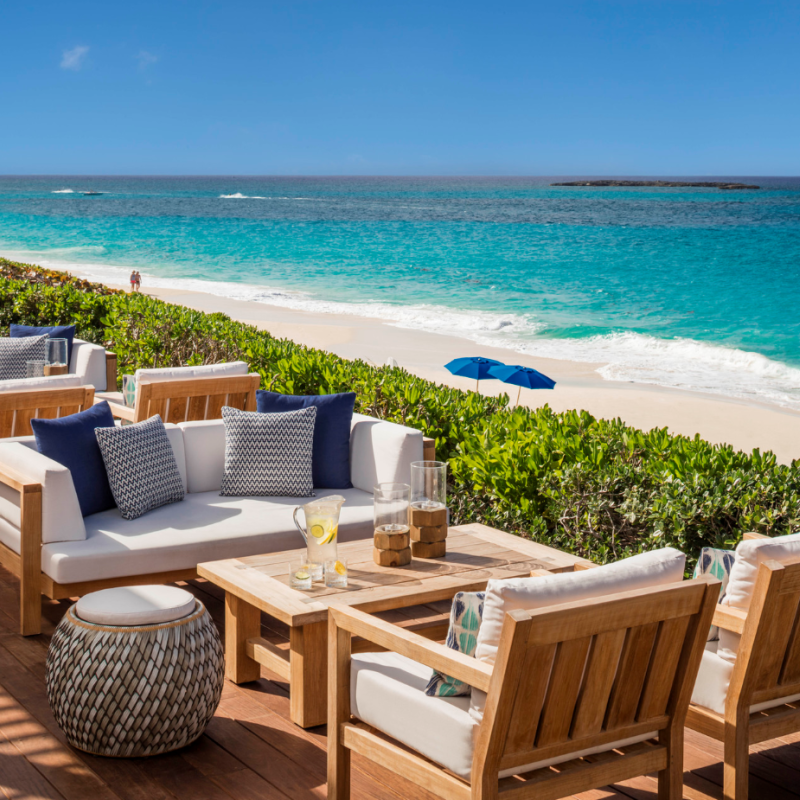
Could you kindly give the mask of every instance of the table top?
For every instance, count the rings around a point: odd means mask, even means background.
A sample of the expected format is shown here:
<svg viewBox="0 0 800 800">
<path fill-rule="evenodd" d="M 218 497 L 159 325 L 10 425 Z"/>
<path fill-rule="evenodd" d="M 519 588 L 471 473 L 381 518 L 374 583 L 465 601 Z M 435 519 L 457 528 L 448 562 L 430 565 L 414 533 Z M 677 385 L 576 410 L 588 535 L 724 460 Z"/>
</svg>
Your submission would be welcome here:
<svg viewBox="0 0 800 800">
<path fill-rule="evenodd" d="M 198 574 L 232 594 L 291 626 L 299 626 L 327 620 L 327 607 L 332 604 L 346 604 L 372 613 L 450 598 L 457 591 L 477 591 L 483 589 L 488 579 L 528 576 L 532 570 L 541 569 L 556 572 L 570 570 L 576 562 L 586 563 L 584 559 L 480 524 L 472 524 L 449 528 L 446 557 L 432 559 L 412 559 L 411 564 L 401 567 L 384 567 L 374 564 L 372 539 L 339 544 L 339 556 L 348 562 L 348 587 L 340 589 L 326 587 L 323 583 L 315 583 L 310 591 L 292 589 L 289 580 L 290 561 L 305 557 L 305 549 L 203 563 L 197 566 Z"/>
</svg>

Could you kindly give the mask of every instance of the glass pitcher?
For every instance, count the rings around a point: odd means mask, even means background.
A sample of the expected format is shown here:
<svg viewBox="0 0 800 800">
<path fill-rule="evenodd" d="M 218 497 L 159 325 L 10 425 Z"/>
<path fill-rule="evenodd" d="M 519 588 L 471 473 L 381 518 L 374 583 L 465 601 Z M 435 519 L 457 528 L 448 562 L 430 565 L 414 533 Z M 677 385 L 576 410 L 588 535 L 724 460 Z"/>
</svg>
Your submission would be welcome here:
<svg viewBox="0 0 800 800">
<path fill-rule="evenodd" d="M 331 495 L 316 499 L 302 506 L 296 507 L 293 513 L 294 523 L 306 542 L 308 561 L 312 566 L 312 580 L 323 580 L 323 570 L 325 561 L 337 559 L 337 546 L 339 515 L 341 506 L 345 502 L 345 498 L 339 495 Z M 298 522 L 297 513 L 302 510 L 305 516 L 305 528 Z"/>
</svg>

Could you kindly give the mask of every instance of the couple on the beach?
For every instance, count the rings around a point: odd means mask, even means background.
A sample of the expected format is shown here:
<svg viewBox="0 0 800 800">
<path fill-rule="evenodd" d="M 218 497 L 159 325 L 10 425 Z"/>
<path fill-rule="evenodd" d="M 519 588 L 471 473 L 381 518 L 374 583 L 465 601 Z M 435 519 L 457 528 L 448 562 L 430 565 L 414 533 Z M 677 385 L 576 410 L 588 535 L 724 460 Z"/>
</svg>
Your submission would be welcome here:
<svg viewBox="0 0 800 800">
<path fill-rule="evenodd" d="M 130 282 L 131 292 L 139 292 L 141 287 L 141 276 L 138 271 L 134 270 L 130 276 Z"/>
</svg>

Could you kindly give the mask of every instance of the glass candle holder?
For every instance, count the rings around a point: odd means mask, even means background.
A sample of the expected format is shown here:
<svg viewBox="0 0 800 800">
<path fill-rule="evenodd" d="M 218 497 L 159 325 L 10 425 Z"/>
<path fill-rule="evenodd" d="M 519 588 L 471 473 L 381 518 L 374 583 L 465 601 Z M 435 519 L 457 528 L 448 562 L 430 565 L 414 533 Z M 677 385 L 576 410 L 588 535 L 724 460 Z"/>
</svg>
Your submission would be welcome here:
<svg viewBox="0 0 800 800">
<path fill-rule="evenodd" d="M 410 488 L 408 484 L 394 483 L 383 483 L 375 486 L 373 492 L 374 514 L 374 525 L 376 533 L 389 534 L 407 534 L 409 530 L 408 517 L 409 496 Z"/>
<path fill-rule="evenodd" d="M 123 375 L 122 382 L 122 388 L 123 400 L 126 407 L 135 408 L 136 390 L 136 383 L 135 376 L 131 375 Z"/>
<path fill-rule="evenodd" d="M 435 461 L 420 461 L 411 463 L 411 508 L 429 511 L 435 511 L 446 507 L 447 462 Z"/>
<path fill-rule="evenodd" d="M 65 366 L 68 364 L 67 357 L 68 350 L 67 345 L 67 340 L 64 338 L 49 338 L 46 343 L 46 363 L 49 365 L 61 365 Z"/>
</svg>

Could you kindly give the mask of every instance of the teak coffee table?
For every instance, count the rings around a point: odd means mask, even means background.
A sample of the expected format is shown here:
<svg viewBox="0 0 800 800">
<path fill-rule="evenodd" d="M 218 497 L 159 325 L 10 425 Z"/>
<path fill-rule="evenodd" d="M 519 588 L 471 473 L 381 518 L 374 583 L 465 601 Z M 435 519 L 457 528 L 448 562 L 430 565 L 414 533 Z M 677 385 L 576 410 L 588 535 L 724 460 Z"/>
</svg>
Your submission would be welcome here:
<svg viewBox="0 0 800 800">
<path fill-rule="evenodd" d="M 555 572 L 568 571 L 584 559 L 478 524 L 449 528 L 447 556 L 435 559 L 413 559 L 410 565 L 392 568 L 374 565 L 372 539 L 340 544 L 339 555 L 347 560 L 349 587 L 342 589 L 327 588 L 322 582 L 309 591 L 294 590 L 289 586 L 289 564 L 292 559 L 302 558 L 305 549 L 198 564 L 197 573 L 226 591 L 226 677 L 237 684 L 260 679 L 262 664 L 289 683 L 291 720 L 305 728 L 325 723 L 327 714 L 327 624 L 329 604 L 344 604 L 374 613 L 449 599 L 458 591 L 477 591 L 484 588 L 488 579 L 527 576 L 535 568 Z M 289 649 L 285 649 L 260 637 L 262 611 L 290 626 Z M 364 642 L 366 650 L 376 648 Z"/>
</svg>

